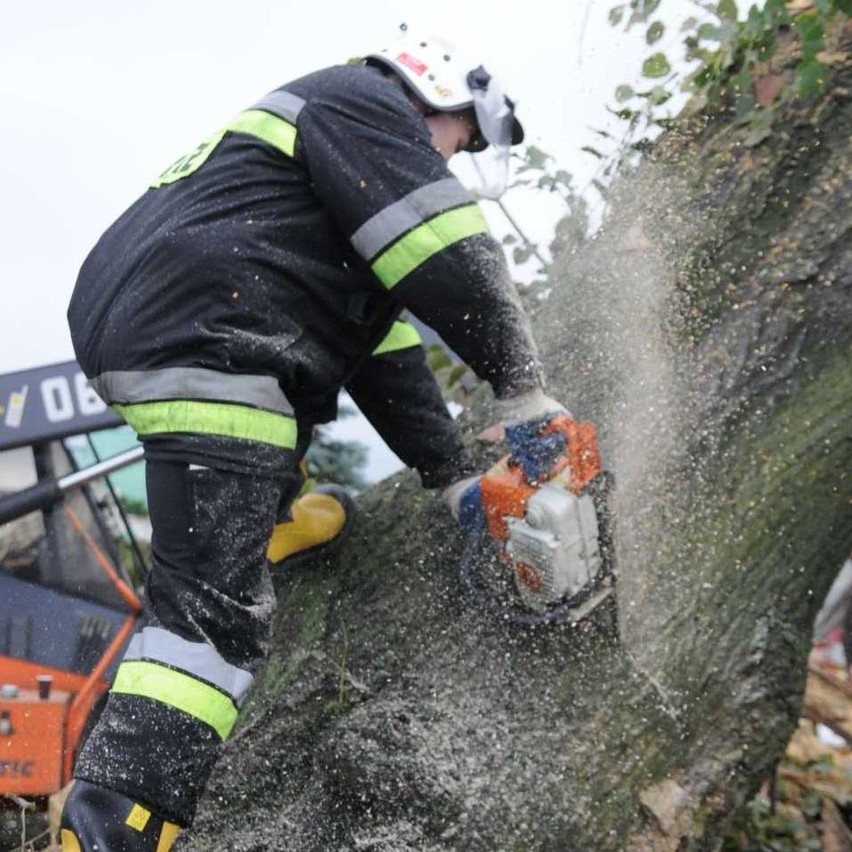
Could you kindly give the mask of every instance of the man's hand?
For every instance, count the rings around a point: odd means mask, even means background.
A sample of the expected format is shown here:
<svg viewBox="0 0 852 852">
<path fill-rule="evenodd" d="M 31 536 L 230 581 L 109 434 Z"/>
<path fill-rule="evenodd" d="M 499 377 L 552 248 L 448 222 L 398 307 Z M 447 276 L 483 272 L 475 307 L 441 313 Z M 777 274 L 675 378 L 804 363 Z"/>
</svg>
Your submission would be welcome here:
<svg viewBox="0 0 852 852">
<path fill-rule="evenodd" d="M 500 423 L 505 427 L 513 426 L 527 421 L 538 420 L 550 416 L 569 414 L 564 405 L 547 396 L 541 388 L 536 388 L 517 396 L 497 401 L 495 407 L 495 412 Z"/>
<path fill-rule="evenodd" d="M 518 396 L 502 400 L 497 400 L 495 404 L 495 412 L 498 421 L 476 435 L 479 441 L 486 443 L 499 443 L 506 439 L 506 427 L 511 427 L 529 421 L 537 421 L 549 415 L 570 414 L 561 403 L 545 395 L 539 387 Z"/>
<path fill-rule="evenodd" d="M 455 482 L 442 491 L 441 496 L 453 515 L 468 535 L 477 535 L 485 528 L 485 521 L 479 485 L 480 476 L 471 476 Z"/>
</svg>

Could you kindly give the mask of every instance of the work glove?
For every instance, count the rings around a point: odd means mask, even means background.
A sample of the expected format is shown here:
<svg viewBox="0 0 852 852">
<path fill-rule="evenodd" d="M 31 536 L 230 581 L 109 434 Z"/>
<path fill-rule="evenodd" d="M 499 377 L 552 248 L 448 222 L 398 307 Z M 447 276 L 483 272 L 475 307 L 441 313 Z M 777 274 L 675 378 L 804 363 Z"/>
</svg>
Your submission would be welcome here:
<svg viewBox="0 0 852 852">
<path fill-rule="evenodd" d="M 505 427 L 510 427 L 524 422 L 561 415 L 570 415 L 564 405 L 547 396 L 541 388 L 536 388 L 513 397 L 495 401 L 495 413 L 499 421 Z"/>
<path fill-rule="evenodd" d="M 452 484 L 442 491 L 441 497 L 449 508 L 453 516 L 459 523 L 466 534 L 470 536 L 479 535 L 485 528 L 485 517 L 481 497 L 479 476 L 471 476 L 460 480 Z"/>
</svg>

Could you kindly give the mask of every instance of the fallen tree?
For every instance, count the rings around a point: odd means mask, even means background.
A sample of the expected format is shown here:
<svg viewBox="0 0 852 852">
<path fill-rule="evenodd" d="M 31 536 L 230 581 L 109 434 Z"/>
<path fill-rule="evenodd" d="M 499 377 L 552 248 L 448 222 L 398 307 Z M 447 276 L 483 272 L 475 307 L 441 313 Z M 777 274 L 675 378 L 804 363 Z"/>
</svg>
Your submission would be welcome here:
<svg viewBox="0 0 852 852">
<path fill-rule="evenodd" d="M 298 850 L 666 850 L 718 848 L 733 816 L 771 773 L 799 719 L 813 618 L 852 543 L 849 477 L 852 435 L 852 73 L 846 53 L 827 95 L 780 105 L 769 135 L 758 139 L 723 106 L 673 126 L 611 190 L 611 213 L 601 234 L 561 256 L 551 272 L 552 293 L 534 319 L 553 394 L 600 425 L 605 453 L 617 477 L 620 643 L 595 628 L 522 630 L 500 623 L 461 595 L 457 575 L 462 537 L 436 497 L 421 490 L 411 473 L 397 476 L 363 494 L 354 540 L 332 565 L 312 566 L 281 579 L 274 653 L 214 774 L 195 828 L 179 841 L 179 849 Z M 466 416 L 471 432 L 489 423 L 489 400 L 483 390 Z"/>
</svg>

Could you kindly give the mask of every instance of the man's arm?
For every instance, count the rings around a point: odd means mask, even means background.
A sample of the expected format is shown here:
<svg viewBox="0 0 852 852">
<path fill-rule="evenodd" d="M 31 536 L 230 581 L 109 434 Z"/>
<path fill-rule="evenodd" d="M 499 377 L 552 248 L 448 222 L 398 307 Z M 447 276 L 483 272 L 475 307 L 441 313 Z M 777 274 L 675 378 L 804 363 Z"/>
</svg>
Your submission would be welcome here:
<svg viewBox="0 0 852 852">
<path fill-rule="evenodd" d="M 415 329 L 407 323 L 397 322 L 388 337 L 346 386 L 347 390 L 360 409 L 394 453 L 408 466 L 419 471 L 423 485 L 428 488 L 442 488 L 459 479 L 475 473 L 475 467 L 463 445 L 458 427 L 450 415 L 436 380 L 426 361 L 425 353 Z"/>
<path fill-rule="evenodd" d="M 471 195 L 450 172 L 440 154 L 432 148 L 428 128 L 395 85 L 362 69 L 353 69 L 351 83 L 310 102 L 299 116 L 299 156 L 305 161 L 315 190 L 340 228 L 373 271 L 380 285 L 441 335 L 451 348 L 482 378 L 488 380 L 498 398 L 510 397 L 541 386 L 541 374 L 529 325 L 508 273 L 502 247 L 489 235 L 486 221 Z"/>
</svg>

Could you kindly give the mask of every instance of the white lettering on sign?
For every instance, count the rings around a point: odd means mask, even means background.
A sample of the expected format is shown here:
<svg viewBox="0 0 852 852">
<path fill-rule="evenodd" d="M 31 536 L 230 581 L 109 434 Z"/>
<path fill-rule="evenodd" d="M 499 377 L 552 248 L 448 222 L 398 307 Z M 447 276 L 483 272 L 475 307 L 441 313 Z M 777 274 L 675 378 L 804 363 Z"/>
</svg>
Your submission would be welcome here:
<svg viewBox="0 0 852 852">
<path fill-rule="evenodd" d="M 68 380 L 62 376 L 42 380 L 40 387 L 41 393 L 47 419 L 51 422 L 59 422 L 71 419 L 74 415 L 74 408 Z"/>
<path fill-rule="evenodd" d="M 67 378 L 63 376 L 54 377 L 43 380 L 40 385 L 40 389 L 46 417 L 52 423 L 61 422 L 71 419 L 78 413 L 84 416 L 93 416 L 105 410 L 106 406 L 90 386 L 85 376 L 81 371 L 73 376 L 74 393 Z"/>
</svg>

